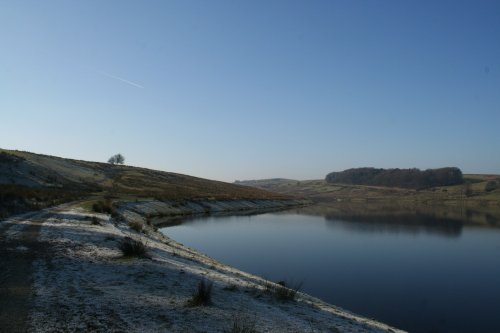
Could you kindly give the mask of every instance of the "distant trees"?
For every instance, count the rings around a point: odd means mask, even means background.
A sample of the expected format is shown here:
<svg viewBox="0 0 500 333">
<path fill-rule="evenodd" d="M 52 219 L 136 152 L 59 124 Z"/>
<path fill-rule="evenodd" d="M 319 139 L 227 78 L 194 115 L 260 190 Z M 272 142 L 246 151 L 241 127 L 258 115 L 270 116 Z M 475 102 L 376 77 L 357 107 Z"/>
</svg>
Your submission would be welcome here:
<svg viewBox="0 0 500 333">
<path fill-rule="evenodd" d="M 411 169 L 389 169 L 367 168 L 356 168 L 345 170 L 341 172 L 332 172 L 326 176 L 326 181 L 330 183 L 338 183 L 360 185 L 382 186 L 393 187 L 412 188 L 417 189 L 438 186 L 446 186 L 459 184 L 463 184 L 463 176 L 461 170 L 455 167 L 448 167 L 444 168 L 421 170 L 415 168 Z"/>
<path fill-rule="evenodd" d="M 113 164 L 124 164 L 125 160 L 125 158 L 124 156 L 120 154 L 117 154 L 112 156 L 108 159 L 108 163 Z"/>
</svg>

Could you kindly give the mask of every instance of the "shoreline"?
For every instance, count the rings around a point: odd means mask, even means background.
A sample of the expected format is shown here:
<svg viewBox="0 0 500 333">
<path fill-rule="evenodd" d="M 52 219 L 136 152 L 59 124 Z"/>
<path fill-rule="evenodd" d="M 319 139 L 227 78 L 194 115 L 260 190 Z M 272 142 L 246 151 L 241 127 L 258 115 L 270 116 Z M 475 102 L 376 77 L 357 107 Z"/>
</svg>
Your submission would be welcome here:
<svg viewBox="0 0 500 333">
<path fill-rule="evenodd" d="M 87 331 L 98 332 L 138 331 L 149 332 L 165 331 L 174 332 L 214 332 L 229 331 L 234 323 L 254 323 L 257 332 L 404 332 L 383 323 L 354 314 L 306 294 L 299 292 L 295 300 L 280 301 L 267 291 L 266 286 L 273 283 L 219 262 L 160 233 L 153 224 L 143 223 L 140 233 L 134 230 L 128 217 L 136 218 L 138 214 L 127 211 L 119 212 L 124 218 L 113 218 L 109 215 L 88 212 L 78 205 L 70 204 L 45 210 L 33 221 L 29 216 L 13 223 L 6 221 L 0 222 L 9 224 L 4 236 L 12 241 L 23 238 L 23 231 L 35 223 L 40 226 L 36 240 L 47 250 L 33 257 L 33 295 L 30 301 L 33 305 L 27 319 L 28 332 L 62 331 L 67 332 Z M 212 305 L 196 307 L 188 305 L 197 285 L 203 278 L 213 283 Z M 119 249 L 120 242 L 127 237 L 140 241 L 147 245 L 148 258 L 124 258 Z M 9 250 L 14 257 L 28 250 L 20 246 Z"/>
<path fill-rule="evenodd" d="M 305 207 L 314 204 L 312 200 L 298 199 L 292 200 L 256 200 L 249 201 L 245 200 L 223 201 L 211 201 L 212 207 L 216 208 L 209 213 L 205 212 L 188 212 L 181 214 L 172 216 L 162 217 L 162 219 L 172 220 L 181 220 L 180 223 L 187 218 L 196 218 L 204 216 L 221 216 L 250 215 Z M 197 250 L 186 246 L 178 242 L 157 230 L 160 227 L 169 227 L 172 223 L 162 223 L 152 220 L 151 226 L 152 232 L 162 239 L 166 239 L 168 243 L 181 251 L 185 251 L 193 260 L 210 263 L 210 267 L 226 273 L 247 279 L 247 283 L 251 280 L 252 288 L 265 289 L 268 284 L 275 284 L 275 282 L 269 281 L 259 276 L 240 270 L 220 262 Z M 405 331 L 397 329 L 379 321 L 361 316 L 321 300 L 321 299 L 299 291 L 298 299 L 293 302 L 301 302 L 332 315 L 337 316 L 348 322 L 348 326 L 352 326 L 353 323 L 358 323 L 365 327 L 365 329 L 353 329 L 349 327 L 349 331 L 358 332 L 372 332 L 372 329 L 383 332 L 404 333 Z M 168 203 L 164 203 L 159 210 L 157 201 L 150 201 L 138 205 L 134 205 L 134 213 L 137 214 L 137 207 L 141 207 L 143 211 L 147 211 L 151 213 L 155 211 L 152 207 L 156 208 L 156 212 L 161 215 L 170 209 L 177 208 Z M 122 213 L 128 223 L 135 221 L 126 219 L 130 217 L 130 211 L 123 210 Z M 335 332 L 343 332 L 334 328 L 328 331 Z M 228 209 L 228 202 L 230 202 L 233 209 Z M 180 253 L 174 252 L 174 256 L 182 256 Z M 190 207 L 193 202 L 188 202 L 186 206 Z M 273 330 L 268 332 L 279 332 L 279 330 Z M 144 217 L 147 225 L 148 217 Z M 129 205 L 126 205 L 127 209 L 131 209 Z M 315 332 L 314 328 L 310 331 Z M 225 277 L 231 280 L 231 277 Z"/>
<path fill-rule="evenodd" d="M 135 202 L 126 201 L 118 203 L 118 213 L 129 223 L 138 223 L 160 227 L 177 224 L 179 220 L 207 216 L 244 215 L 250 215 L 304 207 L 313 204 L 312 200 L 300 199 L 262 199 L 260 200 L 185 200 L 180 203 L 176 201 L 143 200 Z"/>
</svg>

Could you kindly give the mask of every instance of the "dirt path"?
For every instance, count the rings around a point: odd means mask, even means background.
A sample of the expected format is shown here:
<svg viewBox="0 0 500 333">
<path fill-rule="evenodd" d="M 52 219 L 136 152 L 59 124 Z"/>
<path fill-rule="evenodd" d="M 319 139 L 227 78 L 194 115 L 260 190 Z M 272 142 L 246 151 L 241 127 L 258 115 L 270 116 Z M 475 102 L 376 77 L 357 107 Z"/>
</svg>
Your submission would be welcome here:
<svg viewBox="0 0 500 333">
<path fill-rule="evenodd" d="M 27 332 L 27 320 L 33 297 L 33 272 L 32 263 L 35 258 L 46 253 L 46 246 L 37 240 L 42 224 L 49 214 L 45 211 L 25 215 L 21 218 L 16 218 L 5 221 L 0 225 L 0 332 Z"/>
</svg>

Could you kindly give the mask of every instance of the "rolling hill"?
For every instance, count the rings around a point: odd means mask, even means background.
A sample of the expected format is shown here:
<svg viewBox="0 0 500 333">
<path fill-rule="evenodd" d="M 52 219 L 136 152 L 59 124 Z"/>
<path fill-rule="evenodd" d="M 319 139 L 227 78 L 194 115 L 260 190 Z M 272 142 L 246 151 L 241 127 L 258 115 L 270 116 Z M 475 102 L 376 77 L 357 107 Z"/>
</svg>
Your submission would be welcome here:
<svg viewBox="0 0 500 333">
<path fill-rule="evenodd" d="M 204 179 L 186 175 L 130 166 L 69 159 L 27 152 L 0 149 L 0 216 L 32 209 L 44 207 L 66 201 L 92 195 L 131 199 L 142 198 L 151 198 L 159 200 L 263 200 L 288 199 L 289 196 L 251 187 Z"/>
<path fill-rule="evenodd" d="M 306 180 L 300 181 L 296 180 L 282 179 L 239 181 L 238 184 L 262 189 L 291 196 L 302 197 L 325 203 L 350 202 L 377 202 L 408 203 L 462 205 L 500 206 L 500 175 L 469 175 L 463 175 L 463 184 L 444 186 L 436 186 L 423 189 L 414 189 L 395 187 L 337 183 L 320 179 L 316 180 Z"/>
</svg>

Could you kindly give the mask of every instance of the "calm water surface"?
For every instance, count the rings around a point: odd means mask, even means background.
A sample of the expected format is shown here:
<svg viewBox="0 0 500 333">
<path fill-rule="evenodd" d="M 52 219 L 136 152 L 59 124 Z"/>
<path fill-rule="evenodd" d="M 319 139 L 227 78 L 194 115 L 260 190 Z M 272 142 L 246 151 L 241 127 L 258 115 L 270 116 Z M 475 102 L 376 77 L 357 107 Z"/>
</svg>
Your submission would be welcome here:
<svg viewBox="0 0 500 333">
<path fill-rule="evenodd" d="M 383 217 L 348 220 L 329 217 L 305 215 L 295 211 L 291 213 L 280 213 L 249 216 L 211 217 L 188 220 L 179 225 L 161 229 L 165 234 L 222 262 L 246 271 L 274 280 L 303 281 L 303 291 L 336 305 L 365 316 L 374 318 L 411 332 L 500 332 L 500 228 L 464 225 L 456 220 L 430 219 L 422 216 L 388 217 L 385 224 Z"/>
</svg>

